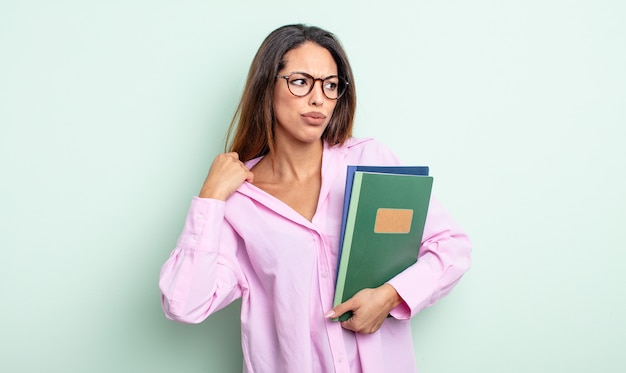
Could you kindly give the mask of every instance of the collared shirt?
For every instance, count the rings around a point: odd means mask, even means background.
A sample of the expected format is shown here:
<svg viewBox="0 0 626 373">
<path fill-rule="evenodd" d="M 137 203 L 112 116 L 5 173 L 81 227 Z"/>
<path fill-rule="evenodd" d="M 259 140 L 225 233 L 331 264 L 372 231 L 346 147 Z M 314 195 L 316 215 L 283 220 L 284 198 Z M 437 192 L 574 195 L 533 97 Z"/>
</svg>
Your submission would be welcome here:
<svg viewBox="0 0 626 373">
<path fill-rule="evenodd" d="M 244 372 L 296 372 L 300 373 L 339 372 L 416 372 L 410 318 L 448 293 L 469 267 L 471 246 L 467 235 L 458 228 L 436 199 L 431 199 L 418 262 L 389 281 L 404 301 L 394 309 L 378 331 L 372 334 L 361 334 L 343 329 L 339 322 L 325 318 L 324 314 L 332 308 L 338 260 L 339 240 L 347 165 L 399 165 L 399 161 L 391 151 L 375 140 L 350 138 L 343 146 L 324 146 L 322 161 L 322 182 L 316 213 L 310 222 L 280 200 L 245 181 L 234 194 L 225 201 L 194 197 L 182 232 L 173 251 L 161 270 L 160 281 L 163 308 L 167 318 L 186 323 L 197 323 L 241 297 L 241 325 Z M 250 169 L 258 162 L 258 158 L 246 163 Z"/>
</svg>

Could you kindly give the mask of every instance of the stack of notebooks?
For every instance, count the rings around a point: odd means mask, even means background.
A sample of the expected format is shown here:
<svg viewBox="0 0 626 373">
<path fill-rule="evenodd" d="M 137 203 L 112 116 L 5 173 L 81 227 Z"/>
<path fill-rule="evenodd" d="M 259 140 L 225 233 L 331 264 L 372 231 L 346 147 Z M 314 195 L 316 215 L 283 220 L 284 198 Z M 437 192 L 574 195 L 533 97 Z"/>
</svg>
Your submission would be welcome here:
<svg viewBox="0 0 626 373">
<path fill-rule="evenodd" d="M 379 287 L 416 262 L 423 234 L 433 182 L 433 178 L 428 176 L 429 168 L 424 166 L 348 166 L 340 246 L 340 257 L 334 301 L 335 306 L 349 299 L 362 289 Z M 347 320 L 352 313 L 346 313 L 338 318 L 339 321 Z"/>
</svg>

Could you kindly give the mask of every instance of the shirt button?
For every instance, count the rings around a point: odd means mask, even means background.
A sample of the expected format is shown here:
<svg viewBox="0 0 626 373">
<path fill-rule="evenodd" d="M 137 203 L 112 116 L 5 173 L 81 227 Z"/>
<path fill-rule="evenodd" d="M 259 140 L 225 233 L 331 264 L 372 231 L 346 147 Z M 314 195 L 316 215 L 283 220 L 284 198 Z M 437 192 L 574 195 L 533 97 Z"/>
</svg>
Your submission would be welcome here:
<svg viewBox="0 0 626 373">
<path fill-rule="evenodd" d="M 328 272 L 325 271 L 321 273 L 321 277 L 323 278 L 327 278 L 328 276 Z"/>
<path fill-rule="evenodd" d="M 344 360 L 343 357 L 342 358 L 341 356 L 337 358 L 337 362 L 339 363 L 343 363 Z"/>
<path fill-rule="evenodd" d="M 191 235 L 190 240 L 194 242 L 197 241 L 197 235 L 193 234 L 195 235 Z"/>
</svg>

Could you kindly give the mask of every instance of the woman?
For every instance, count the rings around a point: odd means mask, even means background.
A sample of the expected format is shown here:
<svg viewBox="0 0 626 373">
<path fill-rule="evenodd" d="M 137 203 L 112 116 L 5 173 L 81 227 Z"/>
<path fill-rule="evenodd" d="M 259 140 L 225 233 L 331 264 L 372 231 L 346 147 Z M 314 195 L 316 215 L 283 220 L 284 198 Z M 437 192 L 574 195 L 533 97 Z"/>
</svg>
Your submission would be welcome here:
<svg viewBox="0 0 626 373">
<path fill-rule="evenodd" d="M 319 28 L 300 25 L 288 25 L 273 31 L 263 42 L 252 63 L 242 99 L 230 129 L 235 131 L 230 151 L 215 158 L 198 196 L 193 198 L 184 228 L 176 247 L 162 269 L 160 280 L 163 308 L 168 318 L 187 323 L 197 323 L 239 298 L 243 298 L 241 311 L 244 372 L 416 372 L 409 318 L 448 293 L 469 267 L 470 242 L 435 200 L 431 202 L 418 262 L 379 288 L 363 290 L 341 305 L 332 308 L 346 170 L 347 164 L 398 165 L 399 161 L 386 147 L 371 139 L 351 138 L 356 99 L 352 71 L 341 45 L 332 34 Z M 330 319 L 350 310 L 354 313 L 350 319 L 341 323 Z"/>
</svg>

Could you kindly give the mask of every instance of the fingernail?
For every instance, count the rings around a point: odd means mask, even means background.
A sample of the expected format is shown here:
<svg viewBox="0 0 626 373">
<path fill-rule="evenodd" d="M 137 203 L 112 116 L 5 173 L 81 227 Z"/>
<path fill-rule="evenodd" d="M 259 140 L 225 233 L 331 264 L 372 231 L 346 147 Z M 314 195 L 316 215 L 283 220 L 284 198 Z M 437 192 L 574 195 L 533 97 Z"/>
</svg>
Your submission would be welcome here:
<svg viewBox="0 0 626 373">
<path fill-rule="evenodd" d="M 334 310 L 330 309 L 332 310 L 329 311 L 325 314 L 324 315 L 325 318 L 330 318 L 334 316 L 335 314 Z"/>
</svg>

